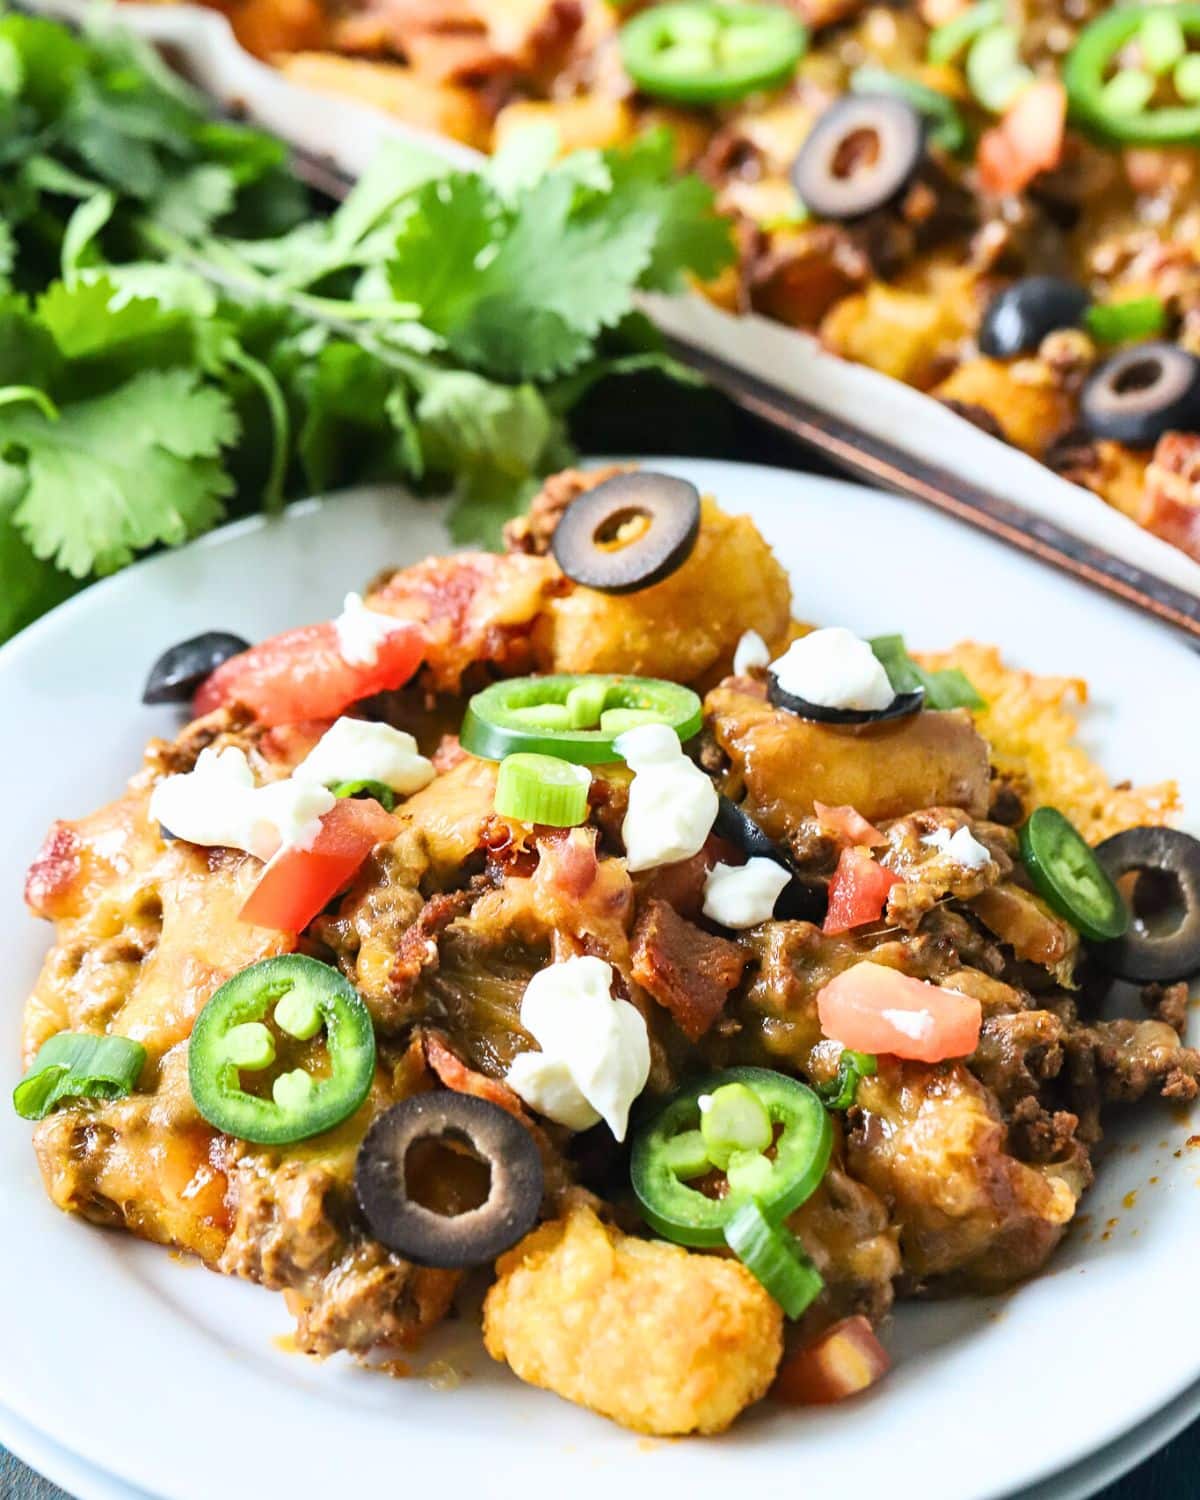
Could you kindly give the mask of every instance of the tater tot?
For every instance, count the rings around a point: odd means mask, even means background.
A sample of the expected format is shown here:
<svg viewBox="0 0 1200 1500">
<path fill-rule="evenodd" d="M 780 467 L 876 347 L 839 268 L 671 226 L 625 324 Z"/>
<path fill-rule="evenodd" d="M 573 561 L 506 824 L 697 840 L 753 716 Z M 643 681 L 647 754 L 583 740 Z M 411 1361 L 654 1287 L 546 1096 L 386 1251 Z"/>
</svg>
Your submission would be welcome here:
<svg viewBox="0 0 1200 1500">
<path fill-rule="evenodd" d="M 485 1344 L 493 1358 L 506 1362 L 522 1380 L 556 1393 L 639 1432 L 660 1436 L 721 1432 L 749 1405 L 765 1395 L 783 1352 L 781 1308 L 738 1262 L 715 1255 L 693 1253 L 666 1243 L 632 1238 L 601 1222 L 590 1208 L 576 1205 L 566 1218 L 540 1226 L 498 1262 L 498 1279 L 485 1300 Z"/>
</svg>

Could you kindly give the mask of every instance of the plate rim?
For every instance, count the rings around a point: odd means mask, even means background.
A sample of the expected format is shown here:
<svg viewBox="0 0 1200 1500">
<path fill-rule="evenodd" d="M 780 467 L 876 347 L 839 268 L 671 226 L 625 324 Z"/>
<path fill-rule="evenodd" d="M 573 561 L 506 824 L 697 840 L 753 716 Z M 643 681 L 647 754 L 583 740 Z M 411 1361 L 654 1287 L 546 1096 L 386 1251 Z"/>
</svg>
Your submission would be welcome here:
<svg viewBox="0 0 1200 1500">
<path fill-rule="evenodd" d="M 382 487 L 366 486 L 294 503 L 281 518 L 256 515 L 232 521 L 183 548 L 146 558 L 114 577 L 99 582 L 57 608 L 0 649 L 0 687 L 5 669 L 23 654 L 34 651 L 49 632 L 67 628 L 76 613 L 94 608 L 122 589 L 132 587 L 139 572 L 150 569 L 169 569 L 184 550 L 222 548 L 273 526 L 286 525 L 288 516 L 299 518 L 322 513 L 335 502 L 356 496 L 377 495 Z M 844 492 L 905 505 L 898 497 L 844 480 L 757 464 L 718 459 L 693 459 L 642 454 L 637 462 L 703 476 L 699 482 L 717 489 L 760 474 L 813 490 L 816 498 L 823 492 Z M 1195 1373 L 1149 1402 L 1105 1438 L 1105 1443 L 1117 1443 L 1188 1389 Z M 1101 1451 L 1102 1443 L 1022 1479 L 1023 1488 L 1035 1485 Z M 1094 595 L 1092 591 L 1055 573 L 1053 581 L 1059 589 L 1079 589 L 1081 598 L 1096 600 L 1098 609 L 1130 608 Z M 12 1401 L 13 1414 L 53 1440 L 52 1432 Z M 403 486 L 388 486 L 396 497 L 428 509 L 432 503 L 414 498 Z M 142 1482 L 135 1474 L 97 1463 L 98 1467 L 136 1485 Z M 1181 650 L 1186 649 L 1174 634 L 1154 626 L 1155 633 Z M 979 1491 L 978 1500 L 989 1500 L 1014 1491 L 1007 1489 Z M 1002 545 L 970 532 L 973 541 L 984 550 Z M 1032 559 L 1021 559 L 1026 568 Z"/>
</svg>

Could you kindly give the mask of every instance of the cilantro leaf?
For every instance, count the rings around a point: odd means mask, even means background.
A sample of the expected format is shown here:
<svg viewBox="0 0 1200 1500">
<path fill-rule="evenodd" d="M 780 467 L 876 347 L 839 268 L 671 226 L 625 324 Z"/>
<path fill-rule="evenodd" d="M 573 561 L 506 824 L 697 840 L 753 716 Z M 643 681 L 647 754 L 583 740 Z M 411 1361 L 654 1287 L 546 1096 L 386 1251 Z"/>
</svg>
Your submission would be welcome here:
<svg viewBox="0 0 1200 1500">
<path fill-rule="evenodd" d="M 360 347 L 344 342 L 333 342 L 322 349 L 317 360 L 301 370 L 298 384 L 305 410 L 298 437 L 298 450 L 308 483 L 316 493 L 338 483 L 355 483 L 395 476 L 397 472 L 419 479 L 423 469 L 423 453 L 407 396 L 395 376 Z"/>
<path fill-rule="evenodd" d="M 632 291 L 649 263 L 658 225 L 650 209 L 600 194 L 580 206 L 576 186 L 569 176 L 551 173 L 522 198 L 510 231 L 481 273 L 480 299 L 463 325 L 450 336 L 450 346 L 462 360 L 506 379 L 546 379 L 574 368 L 586 357 L 598 332 L 618 322 L 629 308 Z"/>
<path fill-rule="evenodd" d="M 89 65 L 88 49 L 68 29 L 47 20 L 19 14 L 0 15 L 0 36 L 14 48 L 19 57 L 22 75 L 22 96 L 44 120 L 55 119 L 65 107 L 77 83 Z"/>
<path fill-rule="evenodd" d="M 389 141 L 336 213 L 313 217 L 280 143 L 244 126 L 206 119 L 207 103 L 152 50 L 106 19 L 88 22 L 80 36 L 53 22 L 0 13 L 0 636 L 18 627 L 90 575 L 120 566 L 146 547 L 182 541 L 233 510 L 276 505 L 288 492 L 398 476 L 456 492 L 452 523 L 459 537 L 491 541 L 548 470 L 570 461 L 566 419 L 596 379 L 651 370 L 677 371 L 632 312 L 638 288 L 674 288 L 686 273 L 709 276 L 728 258 L 728 235 L 703 184 L 678 177 L 666 134 L 611 151 L 585 150 L 558 161 L 558 134 L 538 129 L 509 145 L 482 171 L 455 169 L 422 148 Z"/>
<path fill-rule="evenodd" d="M 504 523 L 526 509 L 541 481 L 530 476 L 514 476 L 493 468 L 465 470 L 459 478 L 448 519 L 449 530 L 456 542 L 486 546 L 494 550 L 501 546 Z"/>
<path fill-rule="evenodd" d="M 110 572 L 132 560 L 136 552 L 157 543 L 178 544 L 218 521 L 231 485 L 217 458 L 221 448 L 234 442 L 238 428 L 227 396 L 200 383 L 196 371 L 177 370 L 141 373 L 108 394 L 68 404 L 54 422 L 29 405 L 0 408 L 0 452 L 11 467 L 24 469 L 25 486 L 12 518 L 34 554 L 74 576 Z"/>
<path fill-rule="evenodd" d="M 105 274 L 82 279 L 70 286 L 57 281 L 38 299 L 36 310 L 40 326 L 51 335 L 63 359 L 74 363 L 72 392 L 85 386 L 89 395 L 97 383 L 103 384 L 149 367 L 163 367 L 190 363 L 196 356 L 197 329 L 191 315 L 154 300 L 121 292 Z M 93 371 L 93 378 L 84 381 L 82 372 L 85 362 Z"/>
<path fill-rule="evenodd" d="M 562 453 L 564 445 L 561 426 L 534 385 L 505 386 L 464 371 L 444 371 L 424 377 L 415 413 L 418 433 L 429 468 L 458 480 L 448 525 L 457 540 L 499 545 L 501 526 L 529 499 L 551 454 Z"/>
<path fill-rule="evenodd" d="M 208 163 L 194 166 L 168 182 L 153 202 L 151 209 L 157 221 L 177 234 L 195 238 L 206 234 L 214 224 L 231 210 L 236 199 L 237 185 L 234 173 L 229 167 Z"/>
<path fill-rule="evenodd" d="M 486 169 L 489 180 L 503 199 L 511 201 L 543 179 L 560 151 L 561 135 L 556 126 L 545 122 L 529 123 L 508 134 L 490 160 Z"/>
<path fill-rule="evenodd" d="M 467 467 L 492 466 L 514 475 L 529 474 L 556 431 L 556 424 L 541 394 L 531 383 L 513 387 L 499 384 L 467 371 L 432 371 L 424 377 L 416 409 L 418 429 L 430 468 L 451 474 L 459 464 Z"/>
<path fill-rule="evenodd" d="M 400 229 L 389 269 L 392 292 L 398 300 L 415 303 L 422 319 L 463 363 L 505 380 L 549 379 L 574 369 L 588 357 L 598 334 L 627 315 L 635 287 L 675 288 L 685 271 L 712 277 L 733 255 L 728 225 L 714 213 L 712 192 L 698 179 L 676 179 L 669 134 L 658 131 L 635 145 L 587 158 L 548 168 L 550 138 L 537 133 L 508 149 L 485 175 L 457 173 L 425 185 Z"/>
<path fill-rule="evenodd" d="M 627 205 L 627 211 L 653 212 L 657 223 L 652 257 L 640 284 L 647 289 L 667 291 L 679 290 L 685 271 L 709 280 L 733 260 L 734 252 L 730 223 L 716 212 L 713 190 L 697 176 L 681 176 L 675 171 L 673 138 L 668 130 L 662 129 L 644 135 L 628 147 L 610 149 L 603 154 L 612 179 L 612 195 Z"/>
<path fill-rule="evenodd" d="M 924 689 L 926 706 L 942 710 L 955 708 L 982 709 L 987 704 L 961 669 L 951 668 L 930 672 L 921 667 L 908 653 L 903 636 L 895 634 L 873 638 L 869 641 L 872 651 L 886 671 L 893 690 L 897 692 L 911 692 L 918 688 Z"/>
<path fill-rule="evenodd" d="M 60 367 L 61 361 L 53 338 L 22 297 L 14 295 L 0 297 L 0 387 L 28 384 L 43 388 L 49 385 Z"/>
<path fill-rule="evenodd" d="M 657 227 L 654 213 L 636 206 L 632 211 L 597 193 L 583 202 L 569 173 L 547 174 L 508 210 L 483 176 L 460 174 L 425 186 L 401 232 L 390 268 L 391 288 L 398 300 L 416 303 L 424 324 L 440 334 L 460 361 L 503 379 L 545 379 L 573 368 L 585 358 L 598 331 L 618 321 L 628 310 L 632 289 L 650 260 Z"/>
<path fill-rule="evenodd" d="M 483 177 L 462 173 L 428 183 L 417 192 L 410 212 L 401 227 L 389 266 L 390 288 L 398 301 L 415 303 L 426 326 L 445 338 L 462 326 L 484 293 L 480 260 L 503 230 L 503 207 Z"/>
<path fill-rule="evenodd" d="M 24 476 L 19 468 L 0 462 L 0 579 L 4 579 L 4 586 L 0 591 L 0 641 L 4 640 L 73 593 L 78 586 L 70 577 L 57 569 L 52 562 L 37 558 L 13 522 L 12 513 L 24 489 Z"/>
</svg>

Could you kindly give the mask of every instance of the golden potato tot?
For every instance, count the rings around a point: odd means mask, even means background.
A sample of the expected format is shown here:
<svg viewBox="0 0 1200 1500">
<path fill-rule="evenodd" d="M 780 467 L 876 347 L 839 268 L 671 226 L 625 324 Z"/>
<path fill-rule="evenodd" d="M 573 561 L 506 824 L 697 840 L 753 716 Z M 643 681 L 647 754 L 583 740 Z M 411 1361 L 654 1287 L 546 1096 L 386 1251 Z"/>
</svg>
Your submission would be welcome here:
<svg viewBox="0 0 1200 1500">
<path fill-rule="evenodd" d="M 778 1305 L 738 1262 L 718 1256 L 692 1253 L 667 1243 L 638 1240 L 602 1223 L 590 1208 L 576 1205 L 566 1218 L 542 1225 L 498 1261 L 498 1279 L 484 1302 L 484 1341 L 494 1360 L 505 1361 L 523 1381 L 552 1391 L 639 1432 L 660 1436 L 721 1432 L 770 1386 L 782 1353 L 782 1314 Z"/>
<path fill-rule="evenodd" d="M 753 628 L 771 645 L 781 644 L 790 627 L 790 589 L 787 576 L 749 517 L 731 516 L 705 497 L 698 539 L 688 560 L 671 575 L 651 587 L 621 597 L 580 587 L 549 601 L 535 636 L 547 669 L 556 672 L 622 672 L 694 682 L 716 669 L 727 669 L 741 634 Z"/>
</svg>

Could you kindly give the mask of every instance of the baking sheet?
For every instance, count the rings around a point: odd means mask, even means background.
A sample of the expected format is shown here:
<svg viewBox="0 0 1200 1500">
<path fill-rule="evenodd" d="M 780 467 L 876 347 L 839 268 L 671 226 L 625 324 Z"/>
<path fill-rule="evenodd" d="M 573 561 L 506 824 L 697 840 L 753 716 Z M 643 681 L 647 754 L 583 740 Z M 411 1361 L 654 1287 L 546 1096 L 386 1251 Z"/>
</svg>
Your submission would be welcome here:
<svg viewBox="0 0 1200 1500">
<path fill-rule="evenodd" d="M 887 376 L 828 354 L 811 335 L 755 315 L 733 316 L 695 295 L 668 297 L 656 295 L 643 298 L 646 309 L 664 331 L 825 410 L 839 413 L 906 451 L 935 459 L 948 473 L 960 475 L 1048 519 L 1122 559 L 1200 597 L 1200 563 L 1148 532 L 1083 488 L 1070 483 L 1020 451 L 984 433 L 931 398 Z M 131 3 L 113 7 L 123 24 L 182 59 L 193 81 L 229 109 L 234 109 L 308 153 L 323 156 L 341 170 L 357 177 L 385 139 L 411 139 L 463 166 L 478 163 L 480 155 L 461 144 L 405 124 L 372 107 L 302 88 L 240 48 L 224 15 L 193 5 Z M 94 9 L 83 0 L 26 0 L 41 13 L 79 22 Z"/>
</svg>

